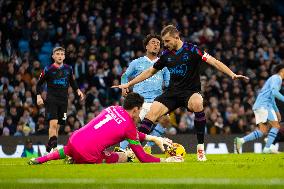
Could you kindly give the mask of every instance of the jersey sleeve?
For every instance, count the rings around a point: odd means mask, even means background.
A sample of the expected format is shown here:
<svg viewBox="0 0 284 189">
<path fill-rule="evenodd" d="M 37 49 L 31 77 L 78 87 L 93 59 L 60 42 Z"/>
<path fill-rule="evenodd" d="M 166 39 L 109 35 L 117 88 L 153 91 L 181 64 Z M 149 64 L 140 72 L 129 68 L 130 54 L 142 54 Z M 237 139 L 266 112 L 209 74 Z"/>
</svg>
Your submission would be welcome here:
<svg viewBox="0 0 284 189">
<path fill-rule="evenodd" d="M 147 135 L 143 133 L 138 131 L 138 133 L 139 141 L 142 142 L 145 140 L 146 136 Z"/>
<path fill-rule="evenodd" d="M 158 158 L 146 153 L 142 147 L 141 145 L 136 145 L 130 144 L 130 147 L 135 154 L 139 161 L 143 163 L 151 163 L 158 162 L 156 163 L 160 162 L 160 158 Z"/>
<path fill-rule="evenodd" d="M 42 69 L 42 71 L 40 75 L 39 79 L 36 86 L 36 91 L 37 95 L 41 94 L 42 90 L 41 86 L 42 88 L 42 86 L 46 81 L 48 72 L 48 68 L 46 66 L 43 71 Z"/>
<path fill-rule="evenodd" d="M 271 79 L 271 88 L 273 96 L 279 100 L 283 102 L 284 102 L 284 96 L 279 92 L 281 88 L 282 80 L 281 81 L 280 77 L 276 76 L 273 76 Z M 276 104 L 275 105 L 276 107 Z"/>
<path fill-rule="evenodd" d="M 275 76 L 271 78 L 272 80 L 271 81 L 271 85 L 272 89 L 274 89 L 278 91 L 280 91 L 280 89 L 282 81 L 278 76 Z"/>
<path fill-rule="evenodd" d="M 157 70 L 162 70 L 166 65 L 165 66 L 166 60 L 165 62 L 166 58 L 165 60 L 165 55 L 161 55 L 161 57 L 156 61 L 158 62 L 154 63 L 153 68 Z"/>
<path fill-rule="evenodd" d="M 126 133 L 126 137 L 125 135 L 127 141 L 131 144 L 136 145 L 141 145 L 139 138 L 139 135 L 137 130 L 134 125 L 128 125 Z"/>
<path fill-rule="evenodd" d="M 157 158 L 153 156 L 146 153 L 143 148 L 140 142 L 141 141 L 145 140 L 146 135 L 142 133 L 137 131 L 137 130 L 133 125 L 129 125 L 128 128 L 128 130 L 126 132 L 126 139 L 129 143 L 129 145 L 132 150 L 135 154 L 139 161 L 143 163 L 158 162 L 160 162 L 160 158 Z"/>
<path fill-rule="evenodd" d="M 129 65 L 127 69 L 123 75 L 121 77 L 121 84 L 126 84 L 128 82 L 128 78 L 133 76 L 135 72 L 135 61 L 132 61 Z"/>
<path fill-rule="evenodd" d="M 193 54 L 196 59 L 202 61 L 206 62 L 209 55 L 209 54 L 201 50 L 196 46 L 198 45 L 194 45 L 192 44 L 190 48 L 190 50 Z"/>
</svg>

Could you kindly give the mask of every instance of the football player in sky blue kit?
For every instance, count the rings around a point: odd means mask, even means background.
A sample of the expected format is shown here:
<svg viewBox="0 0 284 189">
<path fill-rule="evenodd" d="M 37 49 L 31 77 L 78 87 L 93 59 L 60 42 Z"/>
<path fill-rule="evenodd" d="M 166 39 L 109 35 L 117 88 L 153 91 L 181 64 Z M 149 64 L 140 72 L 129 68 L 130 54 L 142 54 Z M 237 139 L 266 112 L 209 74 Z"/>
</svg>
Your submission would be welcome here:
<svg viewBox="0 0 284 189">
<path fill-rule="evenodd" d="M 243 144 L 249 141 L 252 141 L 259 138 L 268 133 L 268 138 L 265 146 L 262 153 L 278 153 L 277 151 L 273 151 L 273 148 L 269 148 L 274 141 L 276 137 L 280 127 L 281 116 L 278 109 L 276 104 L 275 99 L 276 98 L 283 102 L 284 102 L 284 96 L 279 92 L 282 85 L 282 81 L 284 77 L 284 65 L 281 64 L 276 66 L 274 70 L 275 74 L 268 78 L 257 97 L 256 101 L 253 106 L 253 110 L 255 115 L 256 124 L 258 125 L 258 129 L 249 134 L 242 138 L 235 138 L 234 142 L 237 153 L 241 153 L 241 148 Z M 272 128 L 269 130 L 270 126 Z"/>
<path fill-rule="evenodd" d="M 162 94 L 163 90 L 163 86 L 168 88 L 170 77 L 170 73 L 166 67 L 151 77 L 144 81 L 133 86 L 133 91 L 137 93 L 144 97 L 145 101 L 143 105 L 139 116 L 142 121 L 147 113 L 148 113 L 153 102 L 156 97 Z M 145 70 L 152 66 L 159 59 L 158 57 L 161 47 L 162 40 L 160 36 L 154 34 L 150 34 L 146 36 L 143 42 L 146 51 L 146 55 L 142 57 L 136 59 L 132 61 L 124 74 L 122 75 L 121 82 L 123 84 L 127 83 L 130 78 L 134 78 Z M 164 134 L 165 130 L 163 126 L 159 122 L 150 135 L 159 136 Z M 124 141 L 120 143 L 120 149 L 125 149 L 128 145 L 128 141 Z M 126 90 L 122 89 L 122 95 L 125 96 L 126 94 Z M 150 142 L 146 145 L 151 147 L 154 144 Z M 160 119 L 167 119 L 165 116 Z"/>
</svg>

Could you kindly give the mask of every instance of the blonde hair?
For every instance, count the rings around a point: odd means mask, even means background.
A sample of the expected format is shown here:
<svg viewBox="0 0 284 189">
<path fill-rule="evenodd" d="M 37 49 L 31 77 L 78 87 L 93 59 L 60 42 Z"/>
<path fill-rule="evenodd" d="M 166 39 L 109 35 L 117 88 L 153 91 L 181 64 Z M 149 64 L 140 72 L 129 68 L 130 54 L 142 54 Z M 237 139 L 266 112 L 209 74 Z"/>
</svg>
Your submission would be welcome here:
<svg viewBox="0 0 284 189">
<path fill-rule="evenodd" d="M 168 32 L 170 35 L 178 34 L 179 36 L 179 31 L 177 29 L 174 25 L 168 25 L 164 27 L 161 32 L 161 36 L 165 36 Z"/>
</svg>

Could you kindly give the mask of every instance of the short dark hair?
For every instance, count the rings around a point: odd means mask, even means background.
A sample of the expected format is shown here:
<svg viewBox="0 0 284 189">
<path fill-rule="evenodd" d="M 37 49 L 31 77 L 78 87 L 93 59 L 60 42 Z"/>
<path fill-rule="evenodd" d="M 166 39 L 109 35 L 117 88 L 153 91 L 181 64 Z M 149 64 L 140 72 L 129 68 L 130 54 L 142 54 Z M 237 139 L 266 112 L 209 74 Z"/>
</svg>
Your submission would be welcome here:
<svg viewBox="0 0 284 189">
<path fill-rule="evenodd" d="M 123 107 L 126 110 L 130 110 L 134 108 L 135 107 L 141 108 L 144 102 L 144 97 L 143 97 L 137 93 L 132 92 L 130 93 L 126 96 L 124 100 Z"/>
<path fill-rule="evenodd" d="M 173 25 L 168 25 L 164 27 L 161 32 L 161 36 L 165 36 L 168 32 L 170 35 L 179 34 L 179 32 L 177 28 Z"/>
<path fill-rule="evenodd" d="M 284 64 L 279 64 L 275 66 L 273 70 L 273 71 L 276 75 L 281 69 L 284 69 Z"/>
<path fill-rule="evenodd" d="M 53 50 L 53 54 L 57 51 L 64 51 L 65 53 L 65 49 L 63 47 L 59 46 L 60 47 L 55 47 Z"/>
<path fill-rule="evenodd" d="M 159 40 L 160 42 L 160 47 L 162 47 L 162 39 L 160 35 L 156 34 L 148 34 L 143 41 L 143 44 L 146 51 L 146 47 L 151 39 L 155 38 Z"/>
</svg>

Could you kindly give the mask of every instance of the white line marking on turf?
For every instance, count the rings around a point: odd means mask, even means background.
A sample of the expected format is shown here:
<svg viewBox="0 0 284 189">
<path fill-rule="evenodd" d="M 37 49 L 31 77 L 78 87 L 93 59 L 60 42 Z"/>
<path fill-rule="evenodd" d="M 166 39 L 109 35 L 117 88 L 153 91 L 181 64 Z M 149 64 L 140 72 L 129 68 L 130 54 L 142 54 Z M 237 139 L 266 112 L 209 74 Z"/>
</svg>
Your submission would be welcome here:
<svg viewBox="0 0 284 189">
<path fill-rule="evenodd" d="M 160 178 L 154 179 L 156 178 L 146 179 L 135 178 L 125 179 L 108 179 L 107 181 L 104 179 L 86 179 L 76 178 L 64 179 L 66 178 L 61 179 L 57 178 L 53 179 L 40 179 L 35 178 L 33 179 L 20 179 L 12 180 L 12 182 L 32 184 L 58 184 L 62 183 L 77 184 L 130 184 L 195 184 L 218 185 L 226 185 L 230 184 L 239 185 L 284 185 L 284 179 L 279 178 L 279 179 L 275 178 L 269 179 L 257 179 L 253 178 L 251 179 L 217 178 Z M 5 183 L 10 182 L 0 178 L 0 183 Z"/>
</svg>

